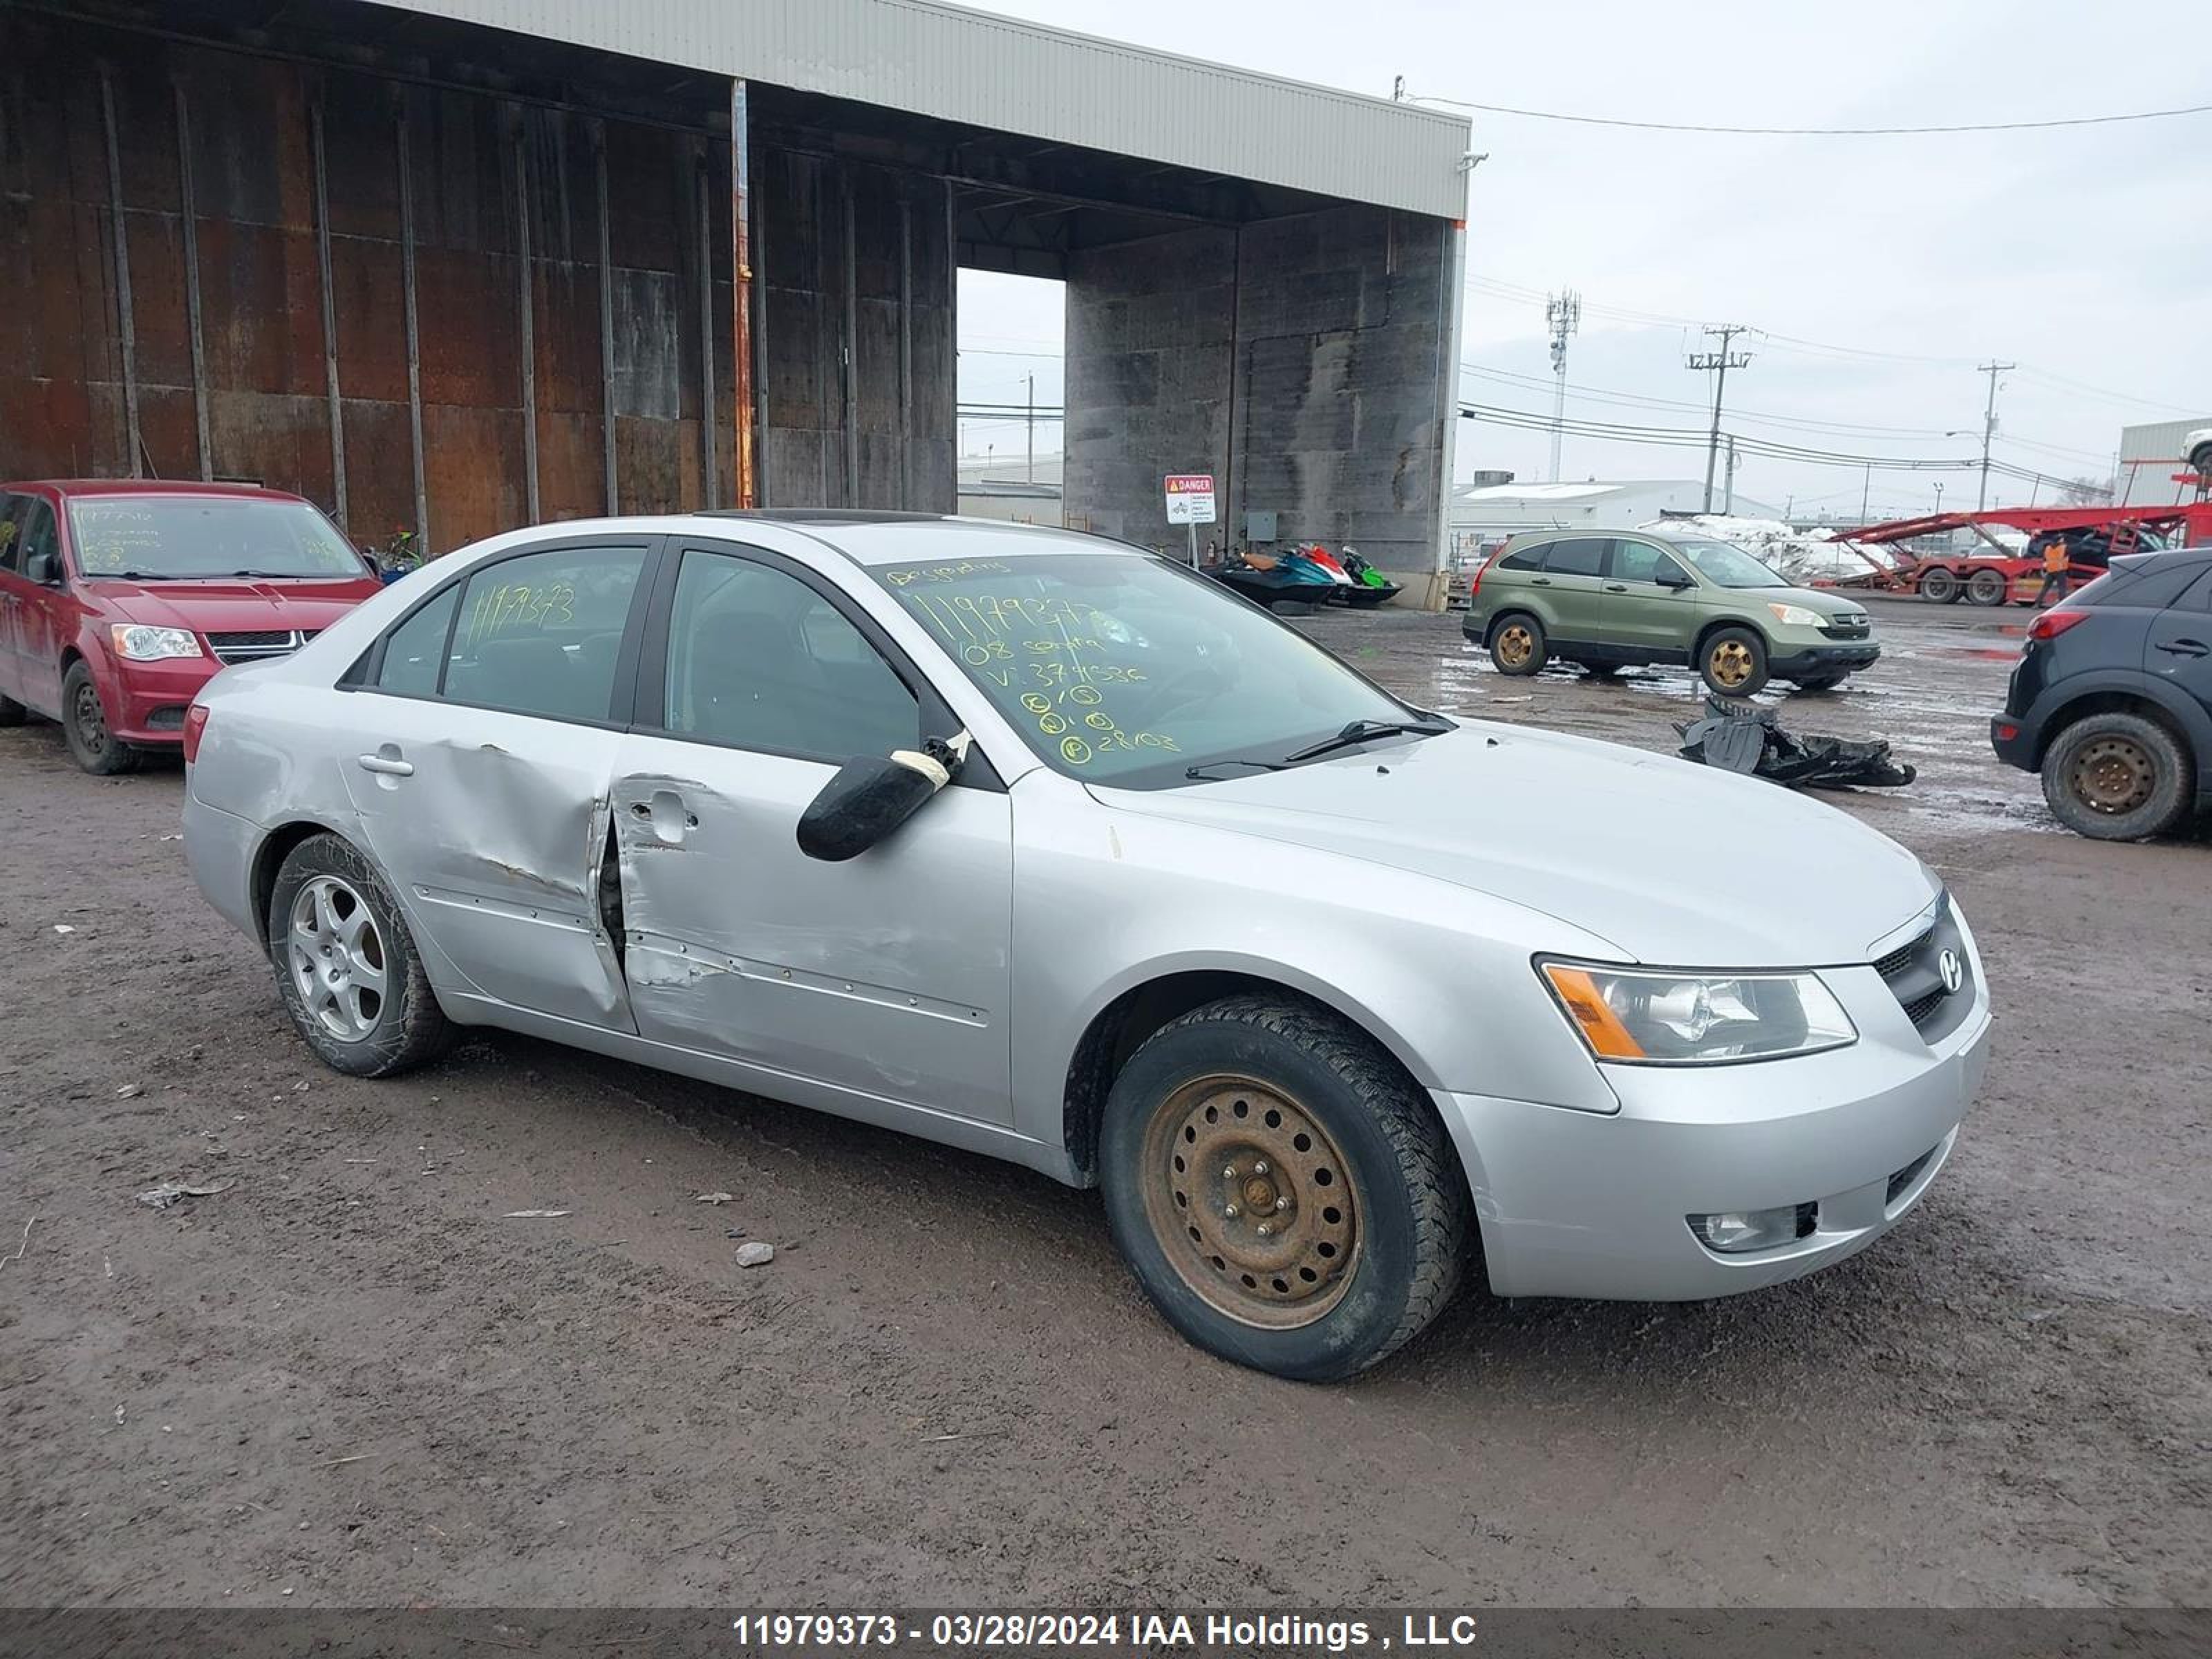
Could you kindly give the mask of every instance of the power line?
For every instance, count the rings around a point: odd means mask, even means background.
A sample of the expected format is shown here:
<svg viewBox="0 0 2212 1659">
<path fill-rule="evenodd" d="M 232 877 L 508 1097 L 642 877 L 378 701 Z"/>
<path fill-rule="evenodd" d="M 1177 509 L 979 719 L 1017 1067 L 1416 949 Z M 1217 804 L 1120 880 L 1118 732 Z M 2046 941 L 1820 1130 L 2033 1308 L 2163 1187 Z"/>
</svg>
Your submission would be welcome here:
<svg viewBox="0 0 2212 1659">
<path fill-rule="evenodd" d="M 1871 127 L 1778 127 L 1657 122 L 1506 106 L 1441 97 L 1408 94 L 1407 101 L 1440 104 L 1489 113 L 1581 125 L 1640 131 L 1733 136 L 1785 137 L 1875 137 L 1926 136 L 2069 128 L 2171 118 L 2212 113 L 2212 104 L 2091 116 L 2004 122 Z"/>
</svg>

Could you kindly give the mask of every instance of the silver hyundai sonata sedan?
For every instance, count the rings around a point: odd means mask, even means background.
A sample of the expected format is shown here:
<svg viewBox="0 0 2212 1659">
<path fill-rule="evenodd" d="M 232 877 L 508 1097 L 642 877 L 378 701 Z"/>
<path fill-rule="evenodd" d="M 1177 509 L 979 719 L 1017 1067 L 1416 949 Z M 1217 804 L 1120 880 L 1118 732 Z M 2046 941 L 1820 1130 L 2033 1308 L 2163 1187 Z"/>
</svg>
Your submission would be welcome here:
<svg viewBox="0 0 2212 1659">
<path fill-rule="evenodd" d="M 1186 1337 L 1223 1357 L 1298 1379 L 1345 1377 L 1413 1338 L 1473 1269 L 1498 1294 L 1686 1300 L 1772 1285 L 1857 1252 L 1912 1208 L 1946 1161 L 1986 1057 L 1990 1004 L 1966 921 L 1924 864 L 1826 805 L 1669 757 L 1413 708 L 1245 601 L 1164 559 L 1074 533 L 943 519 L 794 513 L 633 518 L 529 529 L 446 556 L 380 593 L 287 659 L 226 671 L 189 712 L 185 846 L 204 894 L 264 951 L 301 1036 L 334 1069 L 380 1077 L 423 1060 L 457 1024 L 500 1026 L 1009 1158 L 1103 1195 L 1114 1237 L 1146 1293 Z"/>
</svg>

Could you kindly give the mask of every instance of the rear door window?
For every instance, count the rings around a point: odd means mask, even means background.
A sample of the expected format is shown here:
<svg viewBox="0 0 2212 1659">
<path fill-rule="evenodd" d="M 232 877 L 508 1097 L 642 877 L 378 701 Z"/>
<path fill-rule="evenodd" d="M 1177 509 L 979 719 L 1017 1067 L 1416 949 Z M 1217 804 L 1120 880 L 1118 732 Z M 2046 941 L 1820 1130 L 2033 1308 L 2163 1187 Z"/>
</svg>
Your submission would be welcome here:
<svg viewBox="0 0 2212 1659">
<path fill-rule="evenodd" d="M 1597 577 L 1604 571 L 1610 538 L 1572 538 L 1551 544 L 1546 567 L 1548 574 Z"/>
<path fill-rule="evenodd" d="M 379 689 L 402 695 L 434 696 L 438 692 L 450 634 L 463 584 L 456 583 L 414 612 L 387 637 L 377 682 Z"/>
</svg>

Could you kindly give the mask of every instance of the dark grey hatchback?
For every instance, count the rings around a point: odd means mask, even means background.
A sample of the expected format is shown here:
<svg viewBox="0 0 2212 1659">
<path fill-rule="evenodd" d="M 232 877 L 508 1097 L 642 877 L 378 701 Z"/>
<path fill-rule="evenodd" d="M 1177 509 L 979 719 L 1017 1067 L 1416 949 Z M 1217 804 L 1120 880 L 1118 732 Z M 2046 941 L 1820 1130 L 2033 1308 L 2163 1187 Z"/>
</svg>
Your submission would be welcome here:
<svg viewBox="0 0 2212 1659">
<path fill-rule="evenodd" d="M 2109 570 L 2075 595 L 2036 618 L 2011 677 L 2005 711 L 1991 720 L 1992 744 L 2001 760 L 2041 775 L 2046 800 L 2059 820 L 2086 836 L 2132 841 L 2173 832 L 2197 811 L 2212 811 L 2212 547 L 2115 556 Z"/>
</svg>

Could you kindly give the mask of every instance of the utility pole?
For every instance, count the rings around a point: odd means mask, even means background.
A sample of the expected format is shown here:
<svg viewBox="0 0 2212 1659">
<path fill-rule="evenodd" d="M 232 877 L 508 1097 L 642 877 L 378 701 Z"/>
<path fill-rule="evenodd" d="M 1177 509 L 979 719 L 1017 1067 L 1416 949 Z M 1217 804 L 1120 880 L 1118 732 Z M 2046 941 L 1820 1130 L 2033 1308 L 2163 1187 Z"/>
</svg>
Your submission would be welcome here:
<svg viewBox="0 0 2212 1659">
<path fill-rule="evenodd" d="M 1563 431 L 1566 389 L 1567 340 L 1579 331 L 1580 296 L 1571 289 L 1548 299 L 1546 313 L 1551 334 L 1551 360 L 1556 381 L 1550 461 L 1550 482 L 1558 483 L 1561 477 Z"/>
<path fill-rule="evenodd" d="M 1035 483 L 1034 463 L 1034 432 L 1036 415 L 1035 404 L 1034 373 L 1027 376 L 1028 395 L 1028 408 L 1025 421 L 1025 432 L 1027 449 L 1026 469 L 1026 480 L 1030 483 Z"/>
<path fill-rule="evenodd" d="M 1733 511 L 1733 495 L 1734 479 L 1737 466 L 1737 455 L 1735 441 L 1732 434 L 1723 439 L 1727 453 L 1723 506 L 1723 515 L 1731 514 Z"/>
<path fill-rule="evenodd" d="M 1866 464 L 1863 489 L 1862 510 L 1860 516 L 1860 525 L 1863 528 L 1867 524 L 1870 497 L 1871 462 Z"/>
<path fill-rule="evenodd" d="M 1718 351 L 1693 353 L 1686 359 L 1686 366 L 1694 370 L 1716 371 L 1713 410 L 1705 483 L 1703 512 L 1711 512 L 1716 466 L 1721 439 L 1720 428 L 1726 374 L 1729 368 L 1746 367 L 1752 359 L 1751 353 L 1730 351 L 1732 338 L 1747 331 L 1744 325 L 1707 326 L 1703 331 L 1720 341 Z"/>
<path fill-rule="evenodd" d="M 1980 484 L 1977 511 L 1986 510 L 1990 465 L 1991 441 L 1996 429 L 1995 401 L 1997 391 L 1997 374 L 2015 368 L 2016 364 L 1993 361 L 1978 366 L 1990 378 L 1983 434 Z"/>
</svg>

